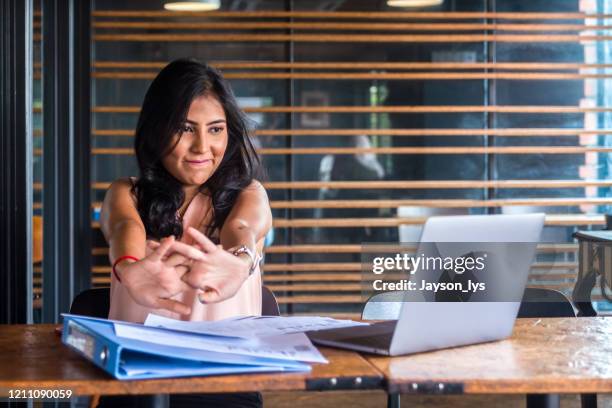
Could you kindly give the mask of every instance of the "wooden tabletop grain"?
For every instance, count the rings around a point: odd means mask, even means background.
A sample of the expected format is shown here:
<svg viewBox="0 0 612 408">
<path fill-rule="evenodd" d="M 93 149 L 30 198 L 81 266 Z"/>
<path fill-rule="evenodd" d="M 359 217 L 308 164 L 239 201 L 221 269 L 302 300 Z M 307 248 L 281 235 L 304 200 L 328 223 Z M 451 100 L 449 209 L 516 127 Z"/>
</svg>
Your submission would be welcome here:
<svg viewBox="0 0 612 408">
<path fill-rule="evenodd" d="M 8 396 L 10 390 L 41 390 L 70 389 L 74 395 L 90 395 L 182 393 L 232 392 L 287 390 L 364 389 L 381 388 L 383 379 L 381 374 L 356 352 L 323 348 L 319 349 L 329 359 L 329 364 L 314 364 L 310 373 L 280 373 L 233 375 L 152 380 L 118 381 L 61 343 L 60 336 L 56 334 L 54 325 L 13 325 L 0 327 L 0 397 Z"/>
<path fill-rule="evenodd" d="M 511 339 L 501 341 L 399 357 L 381 357 L 322 347 L 321 352 L 328 358 L 330 364 L 314 364 L 311 373 L 282 373 L 235 375 L 154 380 L 120 381 L 114 379 L 62 344 L 52 325 L 30 325 L 0 326 L 0 397 L 6 397 L 11 389 L 70 389 L 74 395 L 90 395 L 227 392 L 289 390 L 336 390 L 385 388 L 390 392 L 440 394 L 572 393 L 612 393 L 612 318 L 518 319 Z M 428 335 L 426 330 L 418 335 Z"/>
<path fill-rule="evenodd" d="M 532 393 L 612 393 L 612 317 L 574 318 L 518 319 L 511 338 L 501 341 L 391 358 L 384 357 L 366 356 L 369 361 L 385 375 L 388 392 L 439 394 Z M 418 335 L 428 335 L 426 329 Z"/>
</svg>

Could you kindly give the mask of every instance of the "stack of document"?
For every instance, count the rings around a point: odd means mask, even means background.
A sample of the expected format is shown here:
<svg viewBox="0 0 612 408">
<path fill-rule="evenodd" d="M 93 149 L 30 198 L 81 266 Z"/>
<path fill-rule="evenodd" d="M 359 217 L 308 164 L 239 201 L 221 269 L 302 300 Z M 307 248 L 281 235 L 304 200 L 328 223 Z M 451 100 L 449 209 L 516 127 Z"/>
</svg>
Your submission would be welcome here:
<svg viewBox="0 0 612 408">
<path fill-rule="evenodd" d="M 144 325 L 132 323 L 64 314 L 63 343 L 76 350 L 88 359 L 118 379 L 138 379 L 280 371 L 291 372 L 310 371 L 310 363 L 326 363 L 327 361 L 313 345 L 303 332 L 308 331 L 365 324 L 346 320 L 338 320 L 321 317 L 244 317 L 211 322 L 185 322 L 150 314 Z"/>
<path fill-rule="evenodd" d="M 199 322 L 177 320 L 153 314 L 149 314 L 143 325 L 194 333 L 209 334 L 244 338 L 261 337 L 321 330 L 363 325 L 368 325 L 368 323 L 349 320 L 343 320 L 317 316 L 292 316 L 288 317 L 274 316 L 251 316 L 230 318 L 217 321 L 197 321 Z"/>
</svg>

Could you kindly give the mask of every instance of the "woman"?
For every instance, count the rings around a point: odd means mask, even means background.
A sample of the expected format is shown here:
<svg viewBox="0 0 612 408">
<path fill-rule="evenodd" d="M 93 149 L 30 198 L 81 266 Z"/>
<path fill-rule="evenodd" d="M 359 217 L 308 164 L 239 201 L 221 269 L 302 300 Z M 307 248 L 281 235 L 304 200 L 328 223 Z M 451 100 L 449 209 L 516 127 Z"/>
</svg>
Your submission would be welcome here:
<svg viewBox="0 0 612 408">
<path fill-rule="evenodd" d="M 139 179 L 123 179 L 115 181 L 107 192 L 101 212 L 101 227 L 110 248 L 109 256 L 112 266 L 110 319 L 143 322 L 149 312 L 184 320 L 215 320 L 233 316 L 261 314 L 261 277 L 258 264 L 265 236 L 271 226 L 271 212 L 265 190 L 256 179 L 260 170 L 260 161 L 249 139 L 245 116 L 238 107 L 230 87 L 215 69 L 196 61 L 183 59 L 172 62 L 161 71 L 151 84 L 145 96 L 135 133 L 135 150 L 140 172 Z M 221 405 L 228 406 L 232 402 L 224 397 Z"/>
</svg>

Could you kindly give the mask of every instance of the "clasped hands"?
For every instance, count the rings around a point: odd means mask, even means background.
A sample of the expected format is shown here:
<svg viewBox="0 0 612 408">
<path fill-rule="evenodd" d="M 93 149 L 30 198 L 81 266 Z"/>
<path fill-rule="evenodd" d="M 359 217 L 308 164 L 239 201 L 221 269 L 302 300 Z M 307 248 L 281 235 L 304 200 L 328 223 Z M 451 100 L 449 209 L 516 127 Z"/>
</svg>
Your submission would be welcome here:
<svg viewBox="0 0 612 408">
<path fill-rule="evenodd" d="M 249 275 L 249 262 L 226 251 L 220 246 L 216 245 L 195 228 L 190 228 L 185 232 L 196 241 L 193 246 L 175 240 L 173 235 L 158 242 L 148 240 L 147 245 L 152 251 L 145 257 L 137 262 L 122 264 L 120 273 L 122 282 L 134 300 L 143 306 L 158 309 L 164 309 L 181 314 L 190 314 L 191 306 L 171 298 L 189 289 L 199 289 L 198 297 L 201 303 L 216 303 L 231 297 L 235 294 Z"/>
</svg>

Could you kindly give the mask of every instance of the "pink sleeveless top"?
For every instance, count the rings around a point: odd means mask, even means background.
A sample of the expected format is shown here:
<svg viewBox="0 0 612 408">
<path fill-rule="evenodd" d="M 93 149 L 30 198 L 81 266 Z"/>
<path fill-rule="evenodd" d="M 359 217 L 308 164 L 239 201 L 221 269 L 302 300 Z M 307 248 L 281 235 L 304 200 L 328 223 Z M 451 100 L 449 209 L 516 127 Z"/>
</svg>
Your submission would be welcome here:
<svg viewBox="0 0 612 408">
<path fill-rule="evenodd" d="M 199 321 L 218 320 L 236 316 L 261 315 L 262 296 L 261 292 L 262 282 L 260 269 L 258 265 L 253 274 L 246 280 L 238 291 L 233 297 L 217 303 L 203 304 L 198 300 L 197 294 L 202 292 L 198 289 L 191 289 L 175 296 L 172 298 L 191 306 L 191 315 L 182 315 L 165 310 L 148 308 L 140 305 L 133 300 L 124 286 L 111 273 L 111 289 L 109 319 L 142 323 L 149 313 L 153 313 L 176 319 L 190 321 Z M 183 218 L 183 228 L 185 232 L 188 227 L 193 227 L 203 232 L 208 221 L 207 216 L 211 207 L 208 197 L 201 193 L 196 195 L 187 208 Z M 186 235 L 180 241 L 189 244 L 193 244 L 193 240 Z M 217 244 L 218 239 L 214 237 L 208 237 Z M 260 244 L 257 251 L 261 251 Z"/>
</svg>

